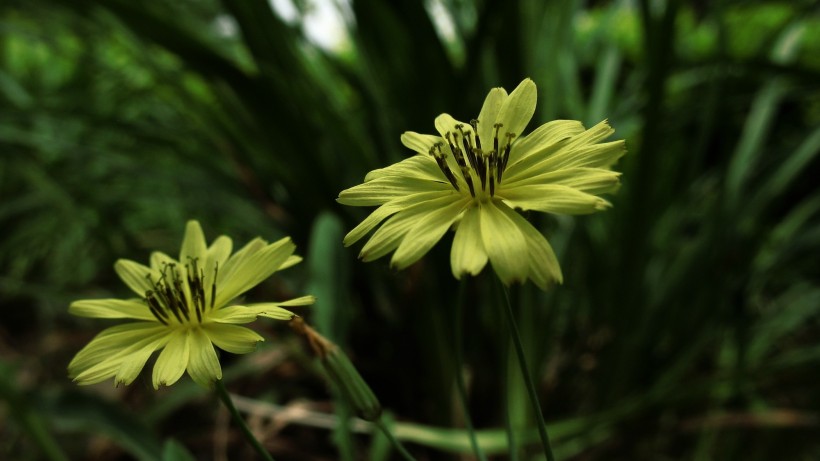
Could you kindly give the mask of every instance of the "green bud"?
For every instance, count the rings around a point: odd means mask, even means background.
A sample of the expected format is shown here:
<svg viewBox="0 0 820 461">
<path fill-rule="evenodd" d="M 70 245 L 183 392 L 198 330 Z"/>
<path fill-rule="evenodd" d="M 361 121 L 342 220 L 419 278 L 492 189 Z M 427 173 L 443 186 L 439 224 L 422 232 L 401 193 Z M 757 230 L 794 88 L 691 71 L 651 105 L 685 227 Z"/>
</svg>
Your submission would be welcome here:
<svg viewBox="0 0 820 461">
<path fill-rule="evenodd" d="M 338 387 L 360 417 L 368 421 L 375 421 L 381 416 L 382 408 L 376 396 L 358 372 L 345 353 L 338 346 L 333 345 L 327 349 L 321 361 L 328 374 Z"/>
</svg>

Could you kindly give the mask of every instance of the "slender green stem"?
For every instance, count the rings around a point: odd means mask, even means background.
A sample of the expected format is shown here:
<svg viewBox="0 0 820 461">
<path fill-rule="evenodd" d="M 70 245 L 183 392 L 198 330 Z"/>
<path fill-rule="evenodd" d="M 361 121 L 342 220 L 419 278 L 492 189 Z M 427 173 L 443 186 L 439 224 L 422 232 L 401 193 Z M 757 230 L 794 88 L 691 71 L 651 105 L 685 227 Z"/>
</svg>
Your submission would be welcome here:
<svg viewBox="0 0 820 461">
<path fill-rule="evenodd" d="M 530 401 L 537 419 L 539 435 L 548 461 L 555 461 L 550 444 L 544 419 L 541 408 L 526 360 L 518 329 L 511 306 L 509 294 L 505 285 L 499 280 L 503 290 L 505 299 L 505 310 L 506 318 L 515 349 L 520 368 L 528 391 Z"/>
<path fill-rule="evenodd" d="M 374 425 L 381 430 L 384 435 L 386 436 L 392 445 L 406 461 L 416 461 L 414 457 L 409 453 L 401 443 L 394 435 L 392 431 L 384 422 L 384 418 L 383 416 L 374 422 Z"/>
<path fill-rule="evenodd" d="M 510 412 L 510 392 L 509 379 L 505 379 L 503 388 L 504 408 L 504 415 L 505 425 L 508 447 L 508 451 L 509 461 L 518 461 L 518 444 L 513 427 L 513 423 Z M 502 366 L 501 370 L 505 370 L 505 376 L 507 376 L 509 351 L 508 345 L 503 354 Z"/>
<path fill-rule="evenodd" d="M 465 425 L 468 429 L 468 433 L 473 450 L 478 460 L 482 461 L 486 461 L 486 457 L 483 452 L 478 442 L 469 411 L 465 385 L 462 372 L 462 330 L 461 326 L 462 318 L 462 313 L 467 282 L 467 278 L 461 279 L 453 317 L 453 361 L 455 373 L 457 391 L 462 409 Z"/>
<path fill-rule="evenodd" d="M 240 428 L 247 441 L 252 445 L 255 450 L 263 460 L 270 461 L 274 461 L 272 456 L 270 454 L 260 443 L 254 436 L 243 419 L 234 405 L 226 389 L 225 389 L 223 381 L 220 379 L 215 382 L 216 393 L 228 409 L 229 410 L 234 421 Z"/>
</svg>

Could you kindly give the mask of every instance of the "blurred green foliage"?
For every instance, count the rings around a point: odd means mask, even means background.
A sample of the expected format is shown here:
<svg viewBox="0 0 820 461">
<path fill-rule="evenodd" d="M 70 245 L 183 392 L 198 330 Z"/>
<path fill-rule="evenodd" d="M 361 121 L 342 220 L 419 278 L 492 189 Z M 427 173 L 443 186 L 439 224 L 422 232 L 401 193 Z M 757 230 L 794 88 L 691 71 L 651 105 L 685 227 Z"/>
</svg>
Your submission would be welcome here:
<svg viewBox="0 0 820 461">
<path fill-rule="evenodd" d="M 6 0 L 0 7 L 0 393 L 0 451 L 9 459 L 220 459 L 245 454 L 239 443 L 215 449 L 220 417 L 204 392 L 187 382 L 156 393 L 143 381 L 124 389 L 77 388 L 64 376 L 66 362 L 107 322 L 70 318 L 65 310 L 72 299 L 126 295 L 110 267 L 118 257 L 146 261 L 150 250 L 174 251 L 187 219 L 200 219 L 208 235 L 229 234 L 237 241 L 292 235 L 307 261 L 256 290 L 250 297 L 264 299 L 304 290 L 321 296 L 316 306 L 301 313 L 346 349 L 385 407 L 395 414 L 397 434 L 420 459 L 448 459 L 470 449 L 454 404 L 453 373 L 467 373 L 473 420 L 489 453 L 505 452 L 504 420 L 521 429 L 522 459 L 537 459 L 537 445 L 523 388 L 507 351 L 489 273 L 469 282 L 465 319 L 451 317 L 457 284 L 449 273 L 447 238 L 417 266 L 396 274 L 385 261 L 366 264 L 356 261 L 357 248 L 342 249 L 340 237 L 367 213 L 335 204 L 337 192 L 360 182 L 366 172 L 409 156 L 398 140 L 404 130 L 432 133 L 434 116 L 446 111 L 461 119 L 474 117 L 491 86 L 511 88 L 528 75 L 539 85 L 539 103 L 533 126 L 557 118 L 579 119 L 589 124 L 608 117 L 630 150 L 619 166 L 624 184 L 609 212 L 589 217 L 532 217 L 554 245 L 565 270 L 565 284 L 543 294 L 529 285 L 515 291 L 515 300 L 526 348 L 539 377 L 541 398 L 560 459 L 810 460 L 820 456 L 817 427 L 820 422 L 820 192 L 817 181 L 820 146 L 820 18 L 817 1 L 622 1 L 612 2 L 497 0 L 294 2 L 292 15 L 284 20 L 267 1 Z M 269 403 L 333 400 L 316 369 L 282 325 L 256 322 L 268 340 L 262 350 L 243 359 L 224 357 L 233 391 Z M 279 459 L 368 459 L 368 441 L 343 424 L 335 431 L 291 424 L 267 440 Z M 336 6 L 347 23 L 346 33 L 334 47 L 318 47 L 307 24 L 320 3 Z M 453 322 L 463 322 L 465 369 L 455 371 L 449 363 Z M 375 460 L 386 458 L 383 441 L 371 453 Z"/>
</svg>

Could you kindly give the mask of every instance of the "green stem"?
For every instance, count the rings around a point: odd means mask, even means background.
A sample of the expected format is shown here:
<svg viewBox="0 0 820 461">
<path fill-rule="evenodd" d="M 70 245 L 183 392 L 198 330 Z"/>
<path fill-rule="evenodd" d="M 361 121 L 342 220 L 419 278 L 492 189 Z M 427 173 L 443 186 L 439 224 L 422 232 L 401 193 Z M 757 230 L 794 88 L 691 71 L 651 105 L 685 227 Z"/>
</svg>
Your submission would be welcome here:
<svg viewBox="0 0 820 461">
<path fill-rule="evenodd" d="M 405 460 L 410 461 L 416 461 L 414 457 L 407 451 L 398 439 L 396 439 L 393 433 L 387 426 L 384 421 L 384 417 L 383 416 L 374 422 L 374 425 L 382 431 L 382 432 L 388 439 L 392 445 L 400 454 Z"/>
<path fill-rule="evenodd" d="M 499 282 L 502 286 L 505 299 L 505 310 L 506 318 L 515 349 L 522 375 L 528 391 L 530 401 L 537 419 L 539 435 L 548 461 L 555 461 L 550 444 L 544 419 L 541 408 L 526 360 L 518 329 L 511 306 L 509 294 L 507 289 L 499 278 Z"/>
<path fill-rule="evenodd" d="M 453 333 L 453 358 L 457 391 L 462 409 L 465 426 L 467 427 L 470 440 L 473 450 L 478 460 L 482 461 L 486 461 L 486 457 L 483 452 L 478 442 L 469 411 L 465 385 L 462 372 L 462 341 L 461 314 L 464 302 L 464 296 L 466 291 L 467 277 L 461 280 L 454 310 Z"/>
<path fill-rule="evenodd" d="M 234 405 L 226 389 L 225 389 L 223 381 L 221 379 L 215 381 L 215 389 L 218 396 L 229 410 L 234 421 L 240 428 L 247 441 L 252 445 L 255 450 L 263 460 L 270 461 L 274 461 L 272 456 L 270 454 L 260 443 L 254 436 L 243 419 Z"/>
<path fill-rule="evenodd" d="M 505 379 L 503 388 L 504 404 L 504 413 L 505 425 L 508 447 L 508 451 L 509 461 L 518 461 L 518 444 L 513 427 L 513 423 L 510 412 L 510 392 L 509 379 Z M 508 368 L 509 346 L 507 346 L 504 351 L 502 363 L 502 370 L 505 370 L 505 375 L 506 377 Z"/>
</svg>

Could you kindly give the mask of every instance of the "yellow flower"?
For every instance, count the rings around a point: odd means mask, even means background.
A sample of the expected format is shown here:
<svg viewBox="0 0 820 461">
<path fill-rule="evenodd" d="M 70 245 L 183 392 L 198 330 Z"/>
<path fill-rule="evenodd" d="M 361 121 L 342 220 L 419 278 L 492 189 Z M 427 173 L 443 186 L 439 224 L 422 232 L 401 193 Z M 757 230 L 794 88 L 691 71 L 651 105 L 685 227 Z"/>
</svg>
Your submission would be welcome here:
<svg viewBox="0 0 820 461">
<path fill-rule="evenodd" d="M 489 261 L 503 283 L 523 282 L 528 278 L 544 290 L 551 281 L 562 282 L 560 266 L 549 243 L 516 209 L 562 214 L 584 214 L 606 209 L 611 204 L 597 195 L 615 191 L 619 186 L 619 174 L 609 169 L 626 152 L 624 140 L 600 143 L 615 131 L 604 121 L 586 130 L 579 121 L 559 120 L 544 124 L 525 137 L 520 135 L 534 114 L 536 102 L 536 85 L 526 78 L 510 95 L 501 87 L 490 91 L 476 120 L 463 124 L 446 113 L 436 117 L 435 124 L 439 136 L 407 132 L 401 136 L 402 143 L 419 154 L 383 169 L 374 170 L 367 174 L 364 183 L 341 192 L 338 201 L 348 206 L 380 206 L 344 238 L 345 245 L 351 245 L 381 224 L 361 250 L 360 258 L 368 262 L 394 251 L 391 262 L 394 267 L 402 269 L 417 261 L 455 224 L 455 235 L 451 251 L 451 268 L 455 277 L 478 274 Z"/>
<path fill-rule="evenodd" d="M 138 375 L 153 352 L 162 349 L 153 368 L 153 386 L 172 385 L 187 371 L 193 380 L 206 386 L 223 376 L 214 345 L 225 351 L 238 354 L 251 352 L 263 338 L 252 330 L 236 325 L 252 322 L 259 316 L 289 321 L 295 315 L 282 307 L 312 304 L 315 298 L 307 296 L 284 302 L 233 306 L 230 302 L 277 271 L 298 263 L 302 259 L 294 254 L 295 246 L 288 237 L 271 244 L 257 237 L 231 256 L 232 240 L 221 235 L 208 248 L 198 221 L 188 221 L 178 261 L 161 252 L 152 253 L 149 267 L 127 260 L 117 260 L 115 270 L 123 282 L 140 297 L 125 300 L 115 299 L 81 300 L 70 304 L 69 312 L 79 316 L 103 318 L 125 318 L 141 320 L 105 329 L 78 353 L 68 366 L 69 376 L 79 384 L 93 384 L 113 377 L 116 383 L 130 384 Z"/>
</svg>

